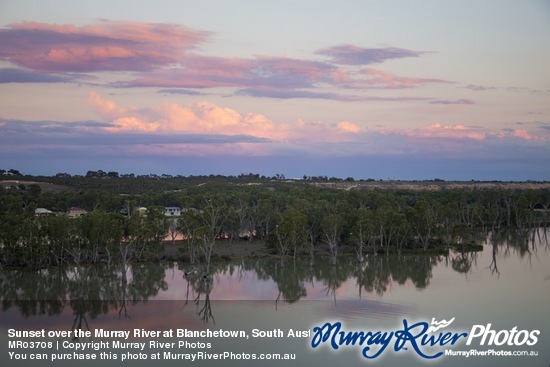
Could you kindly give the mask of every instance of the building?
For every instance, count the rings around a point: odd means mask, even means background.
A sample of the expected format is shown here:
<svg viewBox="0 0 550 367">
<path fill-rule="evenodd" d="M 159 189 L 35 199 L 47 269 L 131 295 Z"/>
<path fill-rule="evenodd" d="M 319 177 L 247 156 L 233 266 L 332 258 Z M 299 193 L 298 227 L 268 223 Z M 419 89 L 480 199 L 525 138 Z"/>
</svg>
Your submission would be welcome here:
<svg viewBox="0 0 550 367">
<path fill-rule="evenodd" d="M 71 218 L 74 218 L 83 216 L 87 214 L 87 211 L 81 208 L 77 207 L 69 207 L 67 211 L 67 216 Z"/>
<path fill-rule="evenodd" d="M 55 213 L 47 209 L 43 208 L 39 208 L 35 209 L 35 216 L 39 216 L 54 215 Z"/>
<path fill-rule="evenodd" d="M 179 217 L 181 214 L 181 208 L 179 207 L 165 207 L 165 210 L 164 215 L 170 217 Z"/>
</svg>

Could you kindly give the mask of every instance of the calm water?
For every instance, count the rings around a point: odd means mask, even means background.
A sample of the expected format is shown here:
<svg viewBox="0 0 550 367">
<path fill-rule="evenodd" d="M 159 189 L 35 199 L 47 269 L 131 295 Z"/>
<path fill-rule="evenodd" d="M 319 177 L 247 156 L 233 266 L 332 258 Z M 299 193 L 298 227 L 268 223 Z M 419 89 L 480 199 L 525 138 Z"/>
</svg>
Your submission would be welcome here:
<svg viewBox="0 0 550 367">
<path fill-rule="evenodd" d="M 215 273 L 211 282 L 204 281 L 200 275 L 184 275 L 194 267 L 180 263 L 148 264 L 131 264 L 123 271 L 120 266 L 83 266 L 79 268 L 51 269 L 38 272 L 6 271 L 1 272 L 0 353 L 1 365 L 29 365 L 28 361 L 16 363 L 8 357 L 7 329 L 30 330 L 38 329 L 55 330 L 132 330 L 139 327 L 148 330 L 190 329 L 261 330 L 283 329 L 308 330 L 327 321 L 341 321 L 348 330 L 396 330 L 403 327 L 403 319 L 413 322 L 456 318 L 452 330 L 469 332 L 473 324 L 491 324 L 494 330 L 509 330 L 515 326 L 520 330 L 541 330 L 537 346 L 523 348 L 503 347 L 497 349 L 538 350 L 538 357 L 512 357 L 474 358 L 442 357 L 428 364 L 449 365 L 549 366 L 550 359 L 550 243 L 542 230 L 529 237 L 521 238 L 515 235 L 498 235 L 491 240 L 483 239 L 484 251 L 464 254 L 454 253 L 448 256 L 369 256 L 362 265 L 353 258 L 340 258 L 337 266 L 330 266 L 327 259 L 318 258 L 313 267 L 306 261 L 280 263 L 269 259 L 254 259 L 214 265 Z M 212 339 L 212 351 L 297 353 L 297 360 L 284 365 L 310 365 L 330 366 L 340 362 L 351 366 L 377 363 L 362 358 L 358 347 L 335 351 L 326 348 L 310 349 L 311 338 L 252 339 Z M 394 352 L 388 349 L 380 359 L 389 365 L 426 365 L 427 361 L 419 359 L 413 351 Z M 283 365 L 279 362 L 234 361 L 222 363 L 226 365 Z M 181 365 L 182 361 L 161 361 L 162 365 Z M 220 365 L 209 361 L 200 361 L 199 365 Z M 470 350 L 466 345 L 454 349 Z"/>
</svg>

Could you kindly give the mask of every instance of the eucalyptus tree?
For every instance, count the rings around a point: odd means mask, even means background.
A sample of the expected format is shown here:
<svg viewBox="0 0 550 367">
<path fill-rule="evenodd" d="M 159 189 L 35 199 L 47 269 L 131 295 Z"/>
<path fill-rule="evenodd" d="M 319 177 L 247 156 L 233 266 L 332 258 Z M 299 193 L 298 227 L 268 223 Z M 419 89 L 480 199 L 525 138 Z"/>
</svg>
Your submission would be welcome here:
<svg viewBox="0 0 550 367">
<path fill-rule="evenodd" d="M 397 210 L 393 207 L 388 204 L 385 204 L 378 207 L 375 212 L 376 228 L 378 232 L 378 240 L 380 249 L 385 249 L 386 253 L 389 253 L 389 250 L 394 240 L 397 228 L 396 222 L 397 218 Z"/>
<path fill-rule="evenodd" d="M 307 222 L 305 228 L 306 238 L 304 239 L 304 243 L 308 243 L 307 247 L 308 247 L 310 259 L 310 266 L 314 265 L 314 253 L 316 244 L 321 234 L 321 225 L 328 203 L 326 200 L 314 200 L 314 194 L 310 192 L 306 192 L 304 196 L 297 198 L 293 201 L 293 206 L 307 217 Z"/>
<path fill-rule="evenodd" d="M 200 227 L 197 230 L 197 235 L 200 239 L 199 243 L 199 247 L 203 253 L 206 263 L 206 268 L 205 270 L 206 274 L 210 274 L 210 266 L 212 251 L 217 239 L 221 232 L 228 215 L 226 206 L 219 199 L 215 200 L 211 199 L 206 199 L 203 209 L 199 214 Z"/>
<path fill-rule="evenodd" d="M 80 222 L 80 235 L 84 241 L 84 251 L 85 256 L 90 262 L 95 263 L 99 262 L 100 253 L 104 251 L 107 254 L 109 265 L 111 261 L 113 253 L 118 247 L 122 239 L 123 233 L 123 225 L 122 218 L 119 214 L 107 213 L 100 210 L 96 210 L 91 213 L 81 218 L 75 219 Z"/>
<path fill-rule="evenodd" d="M 63 216 L 56 216 L 46 216 L 39 219 L 44 230 L 45 236 L 44 246 L 47 246 L 49 253 L 54 265 L 62 265 L 69 262 L 69 252 L 74 243 L 76 236 L 78 236 L 76 221 L 74 219 Z"/>
<path fill-rule="evenodd" d="M 20 215 L 14 215 L 4 214 L 0 216 L 0 258 L 2 265 L 13 266 L 18 266 L 23 265 L 22 261 L 26 258 L 22 253 L 24 249 L 20 245 L 20 240 L 21 224 L 24 216 Z"/>
<path fill-rule="evenodd" d="M 402 255 L 401 254 L 403 247 L 407 244 L 410 239 L 412 231 L 412 228 L 410 224 L 407 220 L 405 214 L 399 211 L 396 216 L 394 224 L 395 228 L 395 235 L 394 237 L 398 255 Z"/>
<path fill-rule="evenodd" d="M 356 254 L 358 262 L 362 262 L 365 260 L 364 256 L 364 252 L 370 250 L 374 252 L 375 250 L 375 243 L 377 235 L 374 211 L 364 208 L 359 208 L 357 215 L 357 220 L 352 233 L 352 237 L 356 245 Z"/>
<path fill-rule="evenodd" d="M 491 229 L 493 232 L 499 230 L 506 216 L 506 211 L 503 205 L 503 196 L 500 190 L 485 190 L 483 197 L 483 205 L 485 210 L 485 214 L 487 222 L 491 225 Z"/>
<path fill-rule="evenodd" d="M 177 237 L 181 232 L 180 231 L 181 226 L 179 222 L 180 222 L 180 218 L 178 217 L 174 217 L 172 218 L 167 218 L 168 226 L 168 235 L 170 239 L 172 245 L 175 245 Z"/>
<path fill-rule="evenodd" d="M 414 207 L 410 207 L 407 212 L 408 220 L 417 237 L 420 241 L 423 249 L 426 250 L 429 246 L 430 241 L 433 237 L 434 232 L 438 221 L 438 207 L 436 202 L 428 202 L 424 200 L 420 200 L 415 203 Z"/>
<path fill-rule="evenodd" d="M 246 213 L 245 222 L 246 224 L 244 228 L 249 234 L 249 241 L 251 241 L 259 235 L 259 231 L 258 228 L 261 222 L 260 215 L 259 207 L 257 198 L 252 198 L 249 205 L 246 209 Z"/>
<path fill-rule="evenodd" d="M 185 242 L 187 246 L 187 253 L 189 257 L 189 263 L 194 264 L 199 260 L 198 249 L 198 242 L 197 230 L 200 225 L 200 214 L 197 209 L 192 209 L 188 208 L 183 211 L 179 221 L 179 230 L 182 234 Z"/>
<path fill-rule="evenodd" d="M 277 239 L 276 243 L 281 257 L 281 262 L 282 264 L 289 251 L 293 251 L 294 260 L 296 260 L 296 255 L 299 249 L 303 247 L 306 241 L 306 236 L 307 216 L 296 209 L 291 207 L 286 210 L 283 214 L 280 222 L 276 227 L 275 231 Z"/>
<path fill-rule="evenodd" d="M 148 258 L 158 257 L 161 250 L 161 243 L 168 231 L 168 223 L 167 219 L 164 215 L 164 208 L 159 206 L 152 206 L 147 208 L 146 212 L 135 215 L 126 222 L 126 237 L 124 241 L 121 241 L 119 249 L 122 261 L 126 261 L 132 258 L 138 261 L 142 261 Z"/>
<path fill-rule="evenodd" d="M 16 230 L 19 235 L 17 243 L 16 242 L 18 257 L 18 261 L 21 261 L 25 266 L 29 266 L 34 269 L 39 269 L 48 265 L 48 259 L 47 248 L 43 244 L 43 233 L 37 220 L 35 217 L 27 215 L 28 216 L 21 217 Z"/>
<path fill-rule="evenodd" d="M 321 224 L 321 229 L 325 240 L 328 245 L 331 256 L 331 264 L 336 266 L 340 238 L 342 234 L 344 226 L 344 222 L 343 217 L 337 210 L 334 206 L 328 206 L 328 212 L 323 218 Z"/>
<path fill-rule="evenodd" d="M 271 230 L 273 229 L 277 220 L 277 212 L 276 212 L 271 198 L 264 198 L 259 201 L 258 205 L 258 209 L 260 221 L 260 237 L 268 238 Z"/>
</svg>

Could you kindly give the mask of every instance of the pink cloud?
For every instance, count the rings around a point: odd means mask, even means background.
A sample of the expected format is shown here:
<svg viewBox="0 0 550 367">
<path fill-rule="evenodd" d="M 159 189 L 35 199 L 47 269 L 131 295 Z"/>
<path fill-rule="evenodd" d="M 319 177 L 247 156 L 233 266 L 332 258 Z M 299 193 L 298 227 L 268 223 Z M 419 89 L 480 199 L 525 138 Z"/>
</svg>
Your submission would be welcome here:
<svg viewBox="0 0 550 367">
<path fill-rule="evenodd" d="M 186 57 L 183 69 L 162 69 L 144 73 L 137 79 L 112 83 L 117 87 L 148 87 L 181 88 L 242 87 L 255 88 L 256 93 L 250 93 L 262 97 L 271 95 L 275 98 L 317 98 L 343 100 L 364 100 L 369 98 L 344 96 L 334 93 L 327 93 L 312 91 L 296 91 L 295 89 L 309 88 L 313 89 L 325 85 L 356 89 L 366 89 L 370 88 L 385 89 L 397 89 L 412 88 L 431 83 L 451 83 L 444 80 L 432 78 L 419 78 L 398 76 L 388 72 L 372 68 L 364 68 L 357 72 L 341 68 L 337 68 L 329 64 L 300 59 L 285 57 L 258 56 L 254 59 L 207 57 L 192 54 Z M 453 103 L 464 103 L 468 100 L 461 100 Z"/>
<path fill-rule="evenodd" d="M 0 31 L 0 59 L 15 65 L 19 68 L 16 72 L 8 70 L 0 80 L 15 81 L 54 81 L 65 80 L 75 82 L 83 77 L 74 73 L 79 72 L 102 72 L 125 71 L 134 72 L 132 80 L 120 80 L 109 83 L 111 87 L 207 88 L 224 87 L 245 88 L 254 96 L 280 98 L 317 98 L 349 101 L 370 100 L 360 96 L 348 96 L 317 90 L 328 86 L 359 89 L 376 88 L 392 89 L 411 88 L 430 83 L 449 83 L 443 80 L 431 78 L 401 77 L 385 71 L 367 67 L 358 71 L 356 65 L 363 65 L 398 58 L 420 56 L 422 52 L 393 48 L 368 49 L 355 46 L 338 46 L 321 50 L 316 53 L 327 56 L 330 62 L 284 56 L 256 55 L 250 58 L 207 56 L 198 54 L 197 47 L 211 38 L 209 33 L 171 24 L 119 21 L 102 21 L 94 24 L 78 26 L 69 24 L 61 25 L 32 22 L 13 23 Z M 40 77 L 41 73 L 51 76 L 47 78 Z M 61 79 L 70 72 L 71 78 Z M 33 76 L 22 70 L 32 70 Z M 57 78 L 52 78 L 51 74 L 59 74 Z"/>
<path fill-rule="evenodd" d="M 126 109 L 92 91 L 89 93 L 88 102 L 97 113 L 105 119 L 110 121 L 112 125 L 103 129 L 112 132 L 137 131 L 146 132 L 169 132 L 234 135 L 242 134 L 269 139 L 281 139 L 286 138 L 285 125 L 277 125 L 266 117 L 260 114 L 249 113 L 244 115 L 231 108 L 221 107 L 205 101 L 185 106 L 173 103 L 165 103 L 149 109 Z"/>
<path fill-rule="evenodd" d="M 194 151 L 198 145 L 202 154 L 222 154 L 225 149 L 238 149 L 238 154 L 269 154 L 274 152 L 289 151 L 316 154 L 322 153 L 338 155 L 376 152 L 381 145 L 398 154 L 403 154 L 403 148 L 430 151 L 452 151 L 479 145 L 481 141 L 510 140 L 537 140 L 532 133 L 522 129 L 494 130 L 457 124 L 446 124 L 438 123 L 414 128 L 362 127 L 355 122 L 344 120 L 334 123 L 323 121 L 306 121 L 298 118 L 294 123 L 280 123 L 273 121 L 264 115 L 252 112 L 243 113 L 231 108 L 221 106 L 205 101 L 184 105 L 173 103 L 163 103 L 149 108 L 126 108 L 91 91 L 87 102 L 110 125 L 97 127 L 104 132 L 122 136 L 129 134 L 147 133 L 151 140 L 153 136 L 170 136 L 177 140 L 164 144 L 160 143 L 149 148 L 161 152 L 177 148 L 178 154 L 185 152 L 195 155 Z M 146 146 L 135 145 L 133 149 L 146 152 Z"/>
<path fill-rule="evenodd" d="M 341 68 L 339 68 L 331 72 L 330 76 L 333 82 L 337 84 L 340 83 L 346 83 L 350 81 L 350 74 L 349 70 Z"/>
<path fill-rule="evenodd" d="M 125 114 L 126 110 L 123 108 L 119 107 L 112 101 L 106 99 L 97 93 L 91 90 L 88 95 L 88 104 L 94 108 L 99 115 L 105 118 L 116 118 L 121 116 Z"/>
<path fill-rule="evenodd" d="M 534 135 L 530 133 L 524 129 L 503 129 L 498 135 L 499 138 L 519 138 L 525 140 L 541 141 L 545 141 L 548 139 L 543 136 L 539 135 Z"/>
<path fill-rule="evenodd" d="M 229 57 L 204 56 L 193 54 L 188 54 L 182 64 L 184 68 L 161 69 L 142 74 L 139 78 L 133 80 L 113 83 L 113 86 L 124 87 L 147 87 L 200 88 L 223 87 L 260 87 L 283 88 L 296 88 L 311 87 L 320 82 L 330 81 L 330 74 L 335 68 L 328 64 L 307 60 L 284 57 L 273 57 L 260 55 L 252 59 Z"/>
<path fill-rule="evenodd" d="M 443 125 L 436 123 L 424 128 L 417 129 L 411 136 L 430 137 L 462 138 L 477 140 L 484 140 L 487 136 L 486 132 L 480 130 L 476 128 L 466 127 L 463 125 Z"/>
<path fill-rule="evenodd" d="M 530 134 L 526 131 L 522 129 L 516 129 L 518 130 L 514 130 L 513 136 L 516 137 L 518 137 L 527 140 L 531 140 L 535 138 L 534 136 Z"/>
<path fill-rule="evenodd" d="M 493 130 L 477 127 L 470 127 L 459 124 L 453 125 L 443 125 L 439 123 L 435 123 L 427 126 L 409 129 L 400 129 L 380 127 L 380 126 L 369 129 L 370 132 L 382 134 L 383 135 L 406 136 L 410 138 L 427 139 L 447 139 L 481 141 L 491 139 L 517 139 L 537 141 L 541 142 L 549 139 L 535 135 L 523 129 L 513 129 Z"/>
<path fill-rule="evenodd" d="M 205 134 L 225 136 L 248 136 L 274 142 L 285 143 L 338 142 L 349 141 L 351 136 L 361 132 L 360 126 L 348 121 L 341 121 L 337 123 L 331 123 L 319 121 L 313 122 L 306 122 L 297 118 L 296 123 L 276 123 L 264 115 L 250 112 L 243 114 L 231 108 L 219 106 L 206 101 L 183 105 L 172 103 L 165 103 L 149 108 L 124 108 L 93 91 L 89 93 L 88 104 L 103 118 L 111 124 L 101 129 L 113 133 L 143 132 L 164 134 L 169 133 L 184 134 Z"/>
<path fill-rule="evenodd" d="M 80 26 L 70 25 L 56 25 L 34 22 L 26 22 L 8 25 L 8 28 L 0 30 L 0 36 L 3 40 L 0 46 L 0 57 L 20 66 L 44 72 L 141 71 L 180 62 L 185 56 L 185 52 L 197 46 L 208 38 L 208 33 L 193 30 L 177 25 L 140 22 L 125 22 L 103 21 L 97 24 Z"/>
<path fill-rule="evenodd" d="M 392 129 L 381 127 L 374 128 L 374 131 L 386 135 L 401 135 L 413 138 L 453 138 L 460 139 L 483 140 L 488 136 L 488 132 L 482 129 L 463 126 L 465 125 L 442 125 L 438 123 L 435 123 L 428 126 L 410 129 Z"/>
<path fill-rule="evenodd" d="M 337 124 L 337 128 L 338 128 L 346 132 L 356 133 L 360 132 L 361 129 L 355 124 L 348 121 L 342 121 Z"/>
</svg>

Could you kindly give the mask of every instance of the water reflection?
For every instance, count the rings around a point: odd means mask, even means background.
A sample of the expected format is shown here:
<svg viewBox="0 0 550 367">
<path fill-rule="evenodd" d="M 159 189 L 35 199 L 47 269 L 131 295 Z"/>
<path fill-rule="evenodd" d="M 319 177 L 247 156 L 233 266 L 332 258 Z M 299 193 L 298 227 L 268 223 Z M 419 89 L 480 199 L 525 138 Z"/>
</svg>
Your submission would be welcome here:
<svg viewBox="0 0 550 367">
<path fill-rule="evenodd" d="M 89 320 L 103 314 L 118 314 L 118 318 L 131 318 L 130 308 L 134 305 L 156 299 L 184 300 L 184 307 L 195 307 L 196 316 L 205 323 L 215 322 L 211 299 L 220 300 L 272 300 L 277 310 L 281 302 L 292 304 L 302 300 L 330 300 L 336 303 L 340 298 L 362 300 L 366 293 L 381 297 L 396 285 L 411 285 L 420 290 L 430 286 L 435 268 L 441 265 L 461 274 L 467 274 L 478 267 L 478 253 L 463 251 L 446 255 L 403 255 L 399 256 L 369 255 L 361 264 L 351 257 L 339 257 L 336 266 L 332 266 L 328 258 L 318 258 L 314 267 L 306 260 L 291 261 L 282 266 L 280 262 L 270 259 L 249 259 L 236 262 L 212 263 L 212 276 L 203 275 L 184 263 L 166 263 L 152 264 L 136 263 L 113 266 L 104 265 L 61 267 L 31 272 L 20 270 L 3 271 L 0 292 L 3 312 L 15 307 L 24 318 L 37 315 L 57 316 L 67 309 L 74 315 L 72 329 L 89 330 Z M 490 251 L 491 262 L 488 268 L 492 274 L 500 275 L 500 263 L 513 256 L 531 262 L 541 249 L 549 249 L 547 231 L 517 232 L 492 232 L 484 236 L 486 251 Z"/>
<path fill-rule="evenodd" d="M 189 304 L 191 289 L 195 295 L 192 301 L 196 307 L 196 314 L 204 323 L 208 323 L 211 319 L 215 324 L 215 321 L 212 310 L 212 304 L 210 298 L 210 294 L 213 287 L 213 276 L 206 274 L 202 274 L 194 269 L 190 271 L 183 270 L 183 277 L 186 282 L 185 307 Z M 179 270 L 182 270 L 182 264 L 180 262 L 178 265 Z"/>
</svg>

